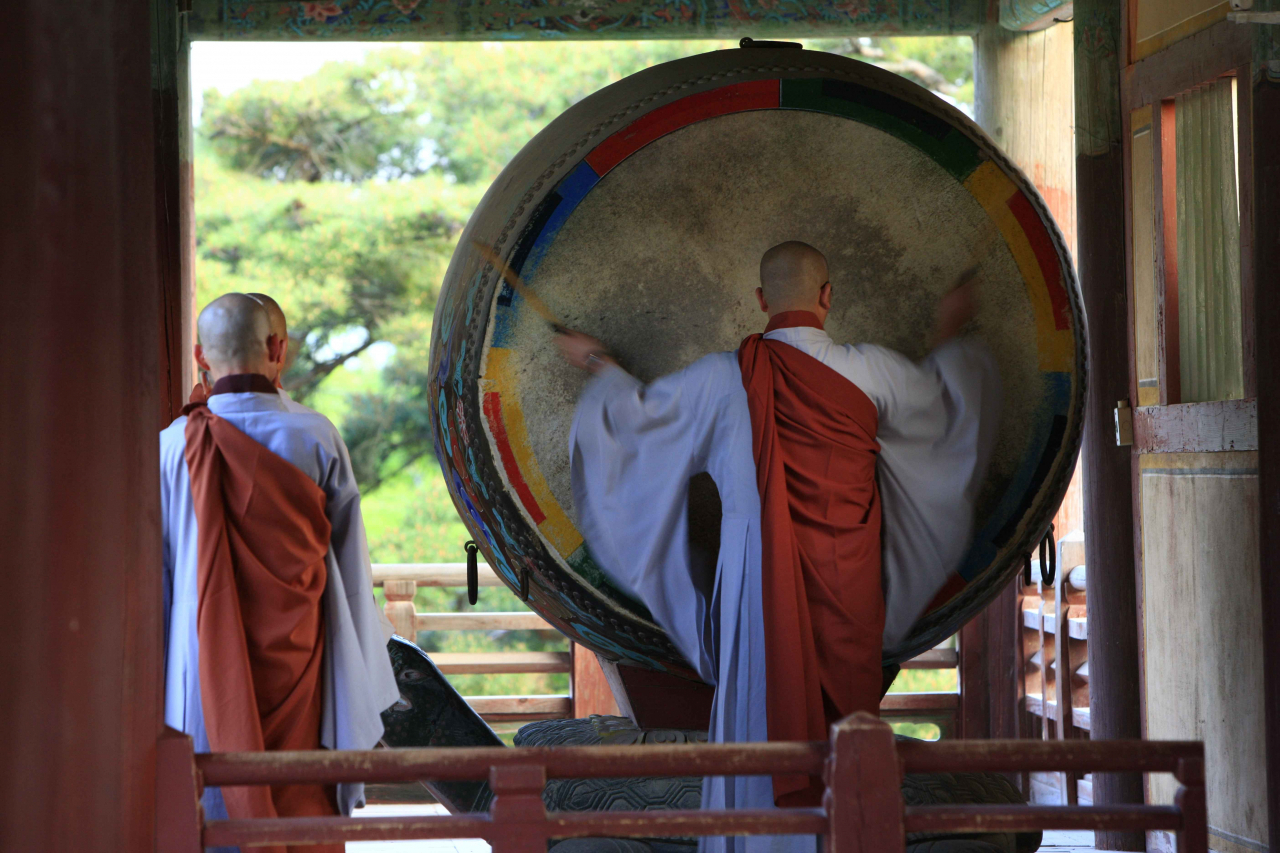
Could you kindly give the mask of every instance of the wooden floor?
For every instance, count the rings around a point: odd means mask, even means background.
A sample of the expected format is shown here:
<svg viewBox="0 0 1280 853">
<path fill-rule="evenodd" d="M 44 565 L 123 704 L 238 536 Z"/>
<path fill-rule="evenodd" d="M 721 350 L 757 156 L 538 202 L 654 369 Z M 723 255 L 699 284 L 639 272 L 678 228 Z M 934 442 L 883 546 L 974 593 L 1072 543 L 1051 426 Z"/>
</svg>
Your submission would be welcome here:
<svg viewBox="0 0 1280 853">
<path fill-rule="evenodd" d="M 432 840 L 353 842 L 346 845 L 346 853 L 490 853 L 490 845 L 480 839 L 436 839 Z M 433 804 L 373 805 L 353 811 L 353 817 L 376 817 L 416 815 L 448 814 L 443 805 Z"/>
<path fill-rule="evenodd" d="M 1093 831 L 1046 831 L 1043 835 L 1042 845 L 1039 849 L 1041 853 L 1075 853 L 1075 851 L 1088 851 L 1088 853 L 1095 853 Z"/>
<path fill-rule="evenodd" d="M 353 842 L 346 845 L 347 853 L 490 853 L 490 846 L 481 839 L 451 839 L 447 840 L 396 841 L 376 842 Z M 1046 831 L 1039 853 L 1095 853 L 1093 832 L 1084 831 Z M 356 810 L 353 817 L 380 817 L 384 816 L 446 814 L 444 807 L 437 804 L 409 804 L 405 805 L 375 805 Z"/>
</svg>

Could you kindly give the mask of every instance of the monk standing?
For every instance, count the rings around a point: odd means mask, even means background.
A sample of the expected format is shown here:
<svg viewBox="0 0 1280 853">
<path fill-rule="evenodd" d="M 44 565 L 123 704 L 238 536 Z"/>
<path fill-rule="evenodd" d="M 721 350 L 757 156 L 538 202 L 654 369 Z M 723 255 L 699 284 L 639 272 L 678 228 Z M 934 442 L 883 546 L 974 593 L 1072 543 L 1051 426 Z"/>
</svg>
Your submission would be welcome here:
<svg viewBox="0 0 1280 853">
<path fill-rule="evenodd" d="M 703 679 L 716 686 L 710 734 L 713 741 L 826 740 L 830 723 L 859 710 L 877 714 L 882 690 L 882 637 L 896 643 L 957 568 L 971 537 L 973 506 L 989 457 L 999 408 L 999 384 L 992 361 L 980 344 L 956 336 L 975 311 L 974 284 L 964 283 L 941 301 L 935 349 L 920 365 L 883 347 L 836 345 L 823 329 L 833 295 L 824 256 L 808 244 L 788 241 L 769 250 L 762 258 L 757 299 L 770 320 L 763 334 L 748 335 L 737 352 L 715 353 L 645 387 L 621 369 L 599 341 L 575 332 L 558 337 L 567 360 L 595 374 L 581 394 L 570 438 L 574 504 L 591 553 L 615 582 L 645 603 Z M 754 808 L 820 804 L 821 780 L 800 775 L 706 779 L 702 790 L 705 808 Z M 720 548 L 713 580 L 699 586 L 686 530 L 689 479 L 704 471 L 716 482 L 722 505 Z M 814 838 L 704 838 L 703 851 L 814 850 Z"/>
<path fill-rule="evenodd" d="M 369 749 L 383 734 L 380 712 L 399 698 L 374 598 L 358 492 L 344 445 L 333 425 L 319 415 L 289 411 L 269 378 L 282 348 L 263 306 L 244 294 L 228 294 L 209 304 L 199 316 L 196 360 L 213 382 L 207 402 L 195 402 L 160 437 L 164 541 L 166 657 L 165 723 L 192 735 L 197 751 L 238 751 L 272 749 Z M 208 819 L 346 814 L 363 799 L 362 785 L 207 788 L 203 800 Z"/>
</svg>

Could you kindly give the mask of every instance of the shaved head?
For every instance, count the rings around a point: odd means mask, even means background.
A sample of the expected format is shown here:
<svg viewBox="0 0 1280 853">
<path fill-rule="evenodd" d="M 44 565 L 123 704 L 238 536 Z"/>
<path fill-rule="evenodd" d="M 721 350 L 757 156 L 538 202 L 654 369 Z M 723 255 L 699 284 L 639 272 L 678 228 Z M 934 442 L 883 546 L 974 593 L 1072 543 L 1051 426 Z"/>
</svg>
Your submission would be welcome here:
<svg viewBox="0 0 1280 853">
<path fill-rule="evenodd" d="M 259 373 L 268 376 L 270 363 L 268 341 L 272 333 L 270 318 L 264 305 L 244 294 L 230 292 L 209 303 L 200 314 L 197 323 L 199 342 L 203 355 L 215 377 L 238 373 Z"/>
<path fill-rule="evenodd" d="M 788 241 L 775 246 L 764 253 L 760 266 L 760 281 L 764 300 L 768 303 L 770 314 L 794 310 L 812 311 L 818 305 L 820 292 L 829 279 L 826 260 L 822 253 L 808 244 L 797 241 Z"/>
<path fill-rule="evenodd" d="M 280 305 L 269 295 L 262 293 L 249 293 L 248 296 L 263 306 L 269 316 L 271 332 L 280 341 L 281 347 L 278 357 L 271 365 L 270 369 L 266 374 L 278 387 L 282 387 L 282 375 L 285 371 L 289 360 L 288 356 L 289 342 L 286 317 Z"/>
<path fill-rule="evenodd" d="M 270 296 L 263 293 L 247 293 L 249 297 L 260 303 L 267 311 L 271 327 L 271 332 L 283 340 L 287 338 L 287 321 L 281 306 Z"/>
</svg>

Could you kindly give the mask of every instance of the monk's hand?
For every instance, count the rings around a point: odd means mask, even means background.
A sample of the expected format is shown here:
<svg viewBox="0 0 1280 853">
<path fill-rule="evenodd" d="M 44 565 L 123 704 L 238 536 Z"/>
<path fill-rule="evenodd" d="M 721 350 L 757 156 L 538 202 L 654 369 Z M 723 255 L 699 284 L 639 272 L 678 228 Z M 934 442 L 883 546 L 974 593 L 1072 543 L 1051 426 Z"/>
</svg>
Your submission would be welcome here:
<svg viewBox="0 0 1280 853">
<path fill-rule="evenodd" d="M 562 354 L 570 364 L 594 374 L 608 365 L 617 364 L 604 345 L 598 340 L 582 333 L 566 329 L 557 334 L 556 342 Z"/>
<path fill-rule="evenodd" d="M 938 314 L 938 321 L 933 343 L 936 347 L 957 336 L 966 324 L 970 322 L 976 314 L 978 305 L 978 288 L 980 279 L 975 266 L 962 273 L 955 287 L 944 296 L 940 302 Z"/>
</svg>

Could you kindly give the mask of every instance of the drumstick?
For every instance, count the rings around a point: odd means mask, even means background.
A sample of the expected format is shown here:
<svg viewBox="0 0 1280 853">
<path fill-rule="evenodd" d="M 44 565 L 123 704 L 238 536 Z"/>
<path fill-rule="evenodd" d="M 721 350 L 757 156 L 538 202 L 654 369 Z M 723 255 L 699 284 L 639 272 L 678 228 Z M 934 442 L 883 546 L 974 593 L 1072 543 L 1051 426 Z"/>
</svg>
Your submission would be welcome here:
<svg viewBox="0 0 1280 853">
<path fill-rule="evenodd" d="M 568 329 L 545 304 L 541 299 L 526 286 L 522 280 L 498 255 L 494 249 L 474 239 L 472 244 L 485 260 L 489 262 L 513 288 L 552 328 L 557 333 L 565 333 Z"/>
<path fill-rule="evenodd" d="M 988 253 L 994 242 L 992 231 L 988 230 L 971 252 L 966 266 L 958 278 L 956 287 L 962 286 L 970 281 L 977 273 L 983 257 Z"/>
</svg>

